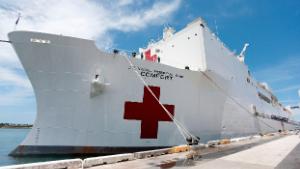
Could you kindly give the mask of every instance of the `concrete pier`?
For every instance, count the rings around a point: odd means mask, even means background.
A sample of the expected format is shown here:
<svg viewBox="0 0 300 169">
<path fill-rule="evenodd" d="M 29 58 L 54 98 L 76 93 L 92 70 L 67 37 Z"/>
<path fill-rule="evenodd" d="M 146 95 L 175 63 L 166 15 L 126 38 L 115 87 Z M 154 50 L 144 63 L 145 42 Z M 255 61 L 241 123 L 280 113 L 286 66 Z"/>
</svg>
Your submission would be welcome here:
<svg viewBox="0 0 300 169">
<path fill-rule="evenodd" d="M 229 155 L 219 158 L 206 162 L 199 162 L 196 166 L 191 168 L 219 169 L 228 168 L 259 169 L 267 169 L 280 168 L 284 169 L 293 168 L 300 168 L 300 162 L 299 158 L 300 152 L 298 147 L 298 151 L 294 148 L 298 145 L 299 147 L 300 140 L 299 136 L 292 135 L 284 138 L 267 143 L 257 146 L 251 148 L 246 150 Z M 294 159 L 298 157 L 298 161 L 294 160 L 287 160 L 290 159 Z M 293 154 L 289 154 L 294 150 L 296 150 Z"/>
<path fill-rule="evenodd" d="M 226 168 L 235 169 L 269 169 L 273 168 L 292 169 L 300 169 L 300 140 L 299 135 L 289 135 L 285 136 L 267 136 L 260 138 L 254 138 L 224 145 L 217 145 L 216 147 L 203 149 L 199 151 L 201 157 L 192 160 L 187 158 L 191 152 L 185 152 L 173 154 L 169 154 L 160 156 L 113 164 L 92 167 L 91 169 L 115 169 L 138 168 L 148 169 L 161 168 L 189 168 L 218 169 L 222 169 Z"/>
<path fill-rule="evenodd" d="M 300 137 L 298 133 L 294 131 L 290 132 L 284 133 L 275 133 L 262 136 L 258 135 L 231 139 L 215 140 L 208 143 L 192 147 L 184 146 L 179 146 L 171 148 L 133 153 L 89 158 L 82 160 L 68 160 L 47 162 L 22 165 L 8 166 L 3 168 L 15 169 L 16 168 L 29 169 L 40 168 L 38 169 L 51 168 L 77 168 L 100 169 L 117 169 L 140 168 L 144 169 L 167 168 L 188 168 L 221 169 L 225 168 L 236 169 L 290 169 L 300 169 Z"/>
</svg>

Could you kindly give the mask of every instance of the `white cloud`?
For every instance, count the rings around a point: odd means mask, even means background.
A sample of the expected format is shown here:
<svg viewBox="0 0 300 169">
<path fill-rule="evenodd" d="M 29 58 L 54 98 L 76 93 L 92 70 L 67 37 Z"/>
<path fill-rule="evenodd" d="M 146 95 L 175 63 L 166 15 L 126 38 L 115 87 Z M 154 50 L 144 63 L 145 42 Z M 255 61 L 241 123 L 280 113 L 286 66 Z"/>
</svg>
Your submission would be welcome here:
<svg viewBox="0 0 300 169">
<path fill-rule="evenodd" d="M 300 85 L 289 85 L 289 86 L 275 90 L 274 91 L 274 92 L 279 93 L 286 92 L 299 89 L 300 87 Z M 299 95 L 299 90 L 298 93 Z"/>
<path fill-rule="evenodd" d="M 135 0 L 109 1 L 95 1 L 79 0 L 75 1 L 71 0 L 41 0 L 37 1 L 19 0 L 9 0 L 11 1 L 0 0 L 0 38 L 5 39 L 8 32 L 12 31 L 14 29 L 14 25 L 19 12 L 22 15 L 18 26 L 17 27 L 18 30 L 27 30 L 47 32 L 97 40 L 100 46 L 104 48 L 110 47 L 112 45 L 113 41 L 109 35 L 109 31 L 113 30 L 124 31 L 137 31 L 152 25 L 159 24 L 165 22 L 179 7 L 181 0 L 170 1 L 172 0 L 156 1 L 148 7 L 143 7 L 140 1 L 136 2 Z M 2 55 L 0 58 L 0 62 L 16 62 L 17 60 L 15 55 L 13 55 L 12 48 L 5 45 L 0 48 Z M 124 7 L 124 5 L 130 5 L 130 7 Z M 136 9 L 135 4 L 140 8 Z"/>
<path fill-rule="evenodd" d="M 249 5 L 248 1 L 242 0 L 227 0 L 221 3 L 217 0 L 212 0 L 214 1 L 211 1 L 214 5 L 212 9 L 208 13 L 204 13 L 204 16 L 213 19 L 231 19 L 241 17 L 245 17 L 250 16 L 254 14 L 254 9 Z"/>
<path fill-rule="evenodd" d="M 255 76 L 259 81 L 263 80 L 270 84 L 274 88 L 274 92 L 278 94 L 284 94 L 288 92 L 297 92 L 300 87 L 299 81 L 298 80 L 300 76 L 299 73 L 300 73 L 299 64 L 300 61 L 299 56 L 295 55 L 295 56 L 287 58 L 279 63 L 270 65 L 259 70 L 254 72 Z"/>
<path fill-rule="evenodd" d="M 114 42 L 110 35 L 110 31 L 114 30 L 123 32 L 134 31 L 138 31 L 152 25 L 161 24 L 171 17 L 174 12 L 179 8 L 181 0 L 165 0 L 152 2 L 132 0 L 104 0 L 100 1 L 86 0 L 41 0 L 37 1 L 21 0 L 0 0 L 0 39 L 7 39 L 7 33 L 14 30 L 14 24 L 19 13 L 21 13 L 21 18 L 17 27 L 18 30 L 28 30 L 52 33 L 78 37 L 83 38 L 93 39 L 97 41 L 99 46 L 103 48 L 108 48 L 112 46 Z M 9 44 L 0 43 L 0 101 L 1 105 L 10 105 L 16 102 L 21 102 L 28 97 L 33 95 L 30 84 L 26 77 L 18 73 L 22 68 L 18 59 L 12 48 Z M 3 90 L 8 88 L 11 90 Z"/>
<path fill-rule="evenodd" d="M 129 5 L 135 2 L 133 1 L 135 0 L 119 0 L 118 3 L 118 5 L 122 6 Z"/>
<path fill-rule="evenodd" d="M 30 99 L 33 99 L 33 94 L 31 89 L 26 89 L 15 87 L 12 88 L 8 90 L 11 90 L 8 92 L 1 92 L 0 99 L 0 106 L 9 106 L 24 105 L 24 103 L 30 102 Z"/>
<path fill-rule="evenodd" d="M 299 99 L 287 99 L 285 100 L 280 100 L 281 103 L 285 104 L 298 103 L 299 101 Z"/>
<path fill-rule="evenodd" d="M 123 7 L 124 4 L 130 4 L 134 2 L 133 0 L 127 0 L 119 1 L 119 3 L 109 3 L 107 4 L 99 2 L 80 0 L 75 1 L 69 0 L 65 0 L 61 1 L 57 0 L 50 0 L 30 1 L 21 0 L 17 1 L 12 1 L 4 2 L 4 4 L 12 6 L 16 11 L 1 10 L 0 13 L 1 13 L 0 17 L 3 23 L 15 23 L 18 11 L 23 15 L 18 26 L 18 29 L 22 29 L 47 32 L 52 33 L 68 35 L 85 38 L 91 38 L 96 39 L 100 38 L 110 30 L 131 31 L 135 31 L 150 25 L 162 23 L 180 6 L 180 0 L 170 1 L 158 1 L 154 3 L 148 8 L 141 8 L 137 10 L 132 6 L 129 10 L 127 7 Z M 14 27 L 12 26 L 6 26 L 4 30 L 6 33 Z"/>
<path fill-rule="evenodd" d="M 4 85 L 15 85 L 19 87 L 27 88 L 31 88 L 30 82 L 23 76 L 21 75 L 19 75 L 15 72 L 8 68 L 2 67 L 0 67 L 0 87 Z"/>
<path fill-rule="evenodd" d="M 165 22 L 169 14 L 173 12 L 178 8 L 180 4 L 180 0 L 176 0 L 171 3 L 162 2 L 158 2 L 152 5 L 152 7 L 148 10 L 143 11 L 145 12 L 139 12 L 141 11 L 136 12 L 128 11 L 129 15 L 121 17 L 123 13 L 117 14 L 120 18 L 119 18 L 118 22 L 115 22 L 111 23 L 111 27 L 118 30 L 125 31 L 136 31 L 143 28 L 147 27 L 149 25 L 157 24 L 161 24 Z"/>
<path fill-rule="evenodd" d="M 27 99 L 33 97 L 33 94 L 31 85 L 28 79 L 22 75 L 21 76 L 18 72 L 21 70 L 12 70 L 11 68 L 7 68 L 2 66 L 0 66 L 0 106 L 9 106 L 21 104 Z"/>
<path fill-rule="evenodd" d="M 284 82 L 290 80 L 294 80 L 298 78 L 299 76 L 299 65 L 300 59 L 298 55 L 294 55 L 296 56 L 292 56 L 286 59 L 282 59 L 282 61 L 278 63 L 273 64 L 269 66 L 267 66 L 255 72 L 254 72 L 256 76 L 259 80 L 264 80 L 268 82 L 269 83 L 279 83 Z"/>
</svg>

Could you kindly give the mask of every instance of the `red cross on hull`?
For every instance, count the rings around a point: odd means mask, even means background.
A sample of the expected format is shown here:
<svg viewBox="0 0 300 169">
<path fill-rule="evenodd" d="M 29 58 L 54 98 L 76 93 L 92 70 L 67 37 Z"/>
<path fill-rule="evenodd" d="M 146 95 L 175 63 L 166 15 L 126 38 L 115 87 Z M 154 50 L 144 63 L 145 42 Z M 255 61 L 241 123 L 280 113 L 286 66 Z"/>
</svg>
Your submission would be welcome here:
<svg viewBox="0 0 300 169">
<path fill-rule="evenodd" d="M 160 121 L 164 121 L 171 122 L 173 121 L 168 115 L 159 103 L 153 96 L 147 88 L 148 87 L 144 87 L 144 93 L 143 102 L 128 102 L 130 101 L 125 102 L 124 117 L 124 119 L 131 120 L 141 120 L 141 129 L 140 138 L 143 139 L 155 139 L 157 138 L 158 128 L 158 122 Z M 156 97 L 159 99 L 160 95 L 160 87 L 152 86 L 150 86 L 150 88 Z M 174 111 L 175 107 L 174 105 L 170 105 L 164 104 L 164 106 L 174 117 Z"/>
</svg>

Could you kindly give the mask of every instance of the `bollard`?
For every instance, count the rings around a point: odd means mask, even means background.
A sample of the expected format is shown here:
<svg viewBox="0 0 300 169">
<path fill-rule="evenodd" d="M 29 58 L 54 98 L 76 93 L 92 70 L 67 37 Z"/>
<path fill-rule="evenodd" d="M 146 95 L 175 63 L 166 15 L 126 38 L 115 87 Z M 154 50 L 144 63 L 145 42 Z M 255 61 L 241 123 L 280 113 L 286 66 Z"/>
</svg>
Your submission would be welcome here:
<svg viewBox="0 0 300 169">
<path fill-rule="evenodd" d="M 138 152 L 134 153 L 135 158 L 142 159 L 140 158 L 145 158 L 149 157 L 162 155 L 164 154 L 168 154 L 171 150 L 171 148 L 167 148 L 163 149 L 153 150 Z"/>
</svg>

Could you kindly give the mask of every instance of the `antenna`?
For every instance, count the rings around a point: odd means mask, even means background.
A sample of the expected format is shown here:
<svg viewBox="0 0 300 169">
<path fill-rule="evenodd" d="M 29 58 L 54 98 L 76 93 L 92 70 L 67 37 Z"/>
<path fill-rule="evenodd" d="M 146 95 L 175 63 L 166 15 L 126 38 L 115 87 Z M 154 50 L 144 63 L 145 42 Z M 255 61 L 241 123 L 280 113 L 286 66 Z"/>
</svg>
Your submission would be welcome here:
<svg viewBox="0 0 300 169">
<path fill-rule="evenodd" d="M 245 53 L 247 49 L 247 47 L 250 45 L 247 43 L 245 43 L 243 48 L 238 57 L 239 61 L 244 63 L 245 57 Z"/>
<path fill-rule="evenodd" d="M 14 30 L 16 30 L 16 29 L 21 17 L 21 13 L 18 13 L 18 16 L 16 22 L 15 20 L 15 25 Z"/>
<path fill-rule="evenodd" d="M 217 23 L 216 18 L 214 21 L 215 23 L 216 35 L 219 36 Z"/>
<path fill-rule="evenodd" d="M 172 27 L 165 27 L 163 31 L 163 40 L 165 41 L 169 39 L 174 35 L 175 31 Z"/>
</svg>

